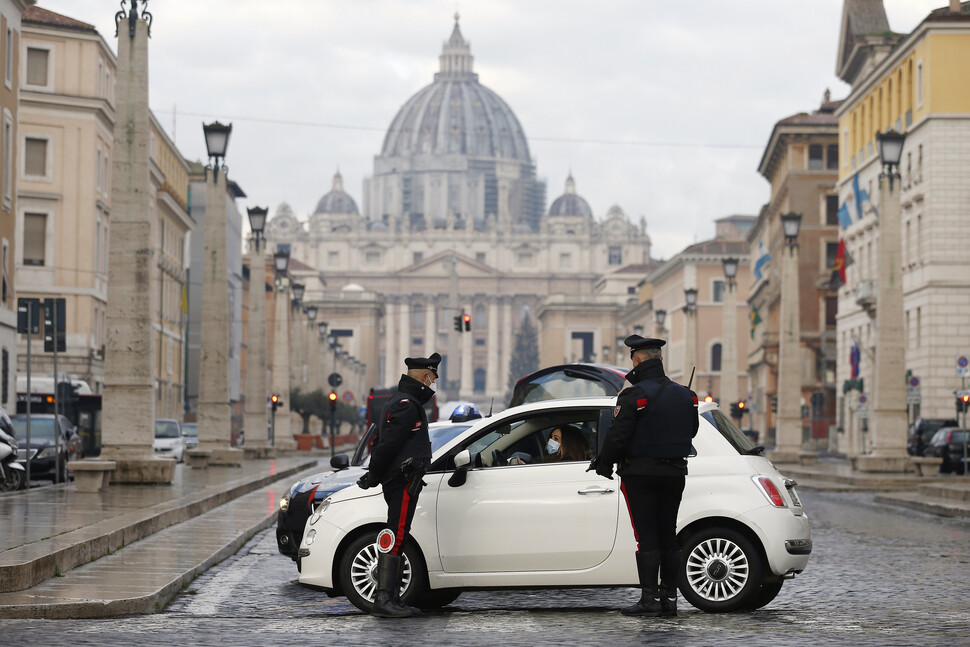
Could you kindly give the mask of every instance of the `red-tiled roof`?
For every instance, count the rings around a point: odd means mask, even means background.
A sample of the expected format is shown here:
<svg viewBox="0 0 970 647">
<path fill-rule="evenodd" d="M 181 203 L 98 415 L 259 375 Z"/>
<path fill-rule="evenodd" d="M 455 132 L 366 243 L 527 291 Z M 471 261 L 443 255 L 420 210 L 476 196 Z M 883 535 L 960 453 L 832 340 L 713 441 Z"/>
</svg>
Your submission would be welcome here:
<svg viewBox="0 0 970 647">
<path fill-rule="evenodd" d="M 93 25 L 79 21 L 69 17 L 35 6 L 31 6 L 22 12 L 22 23 L 50 26 L 93 33 L 97 33 L 96 29 Z"/>
</svg>

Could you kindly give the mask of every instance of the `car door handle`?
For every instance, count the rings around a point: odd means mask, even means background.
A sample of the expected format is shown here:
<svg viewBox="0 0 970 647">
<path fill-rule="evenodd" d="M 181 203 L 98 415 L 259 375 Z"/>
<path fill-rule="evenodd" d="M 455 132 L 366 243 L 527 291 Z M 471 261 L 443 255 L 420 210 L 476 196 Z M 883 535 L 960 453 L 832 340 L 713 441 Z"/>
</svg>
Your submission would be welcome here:
<svg viewBox="0 0 970 647">
<path fill-rule="evenodd" d="M 592 487 L 577 491 L 581 495 L 596 494 L 606 494 L 613 493 L 614 489 L 610 488 L 596 487 Z"/>
</svg>

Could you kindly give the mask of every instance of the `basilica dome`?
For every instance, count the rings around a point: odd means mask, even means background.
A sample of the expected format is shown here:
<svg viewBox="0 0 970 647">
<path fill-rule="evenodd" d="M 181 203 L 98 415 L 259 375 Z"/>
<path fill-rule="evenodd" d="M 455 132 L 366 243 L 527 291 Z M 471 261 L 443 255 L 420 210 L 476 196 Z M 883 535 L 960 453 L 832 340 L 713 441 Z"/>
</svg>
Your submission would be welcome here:
<svg viewBox="0 0 970 647">
<path fill-rule="evenodd" d="M 315 209 L 314 215 L 323 214 L 359 214 L 357 205 L 351 196 L 345 192 L 343 188 L 342 177 L 338 169 L 334 176 L 331 190 L 319 200 Z"/>
<path fill-rule="evenodd" d="M 524 130 L 508 104 L 493 91 L 479 83 L 477 74 L 472 71 L 473 58 L 470 53 L 470 47 L 461 34 L 456 15 L 456 22 L 451 36 L 444 44 L 440 59 L 440 71 L 435 74 L 434 82 L 420 90 L 405 103 L 393 120 L 384 140 L 381 157 L 410 157 L 416 155 L 437 155 L 458 154 L 474 157 L 510 159 L 530 163 L 531 159 Z"/>
<path fill-rule="evenodd" d="M 566 182 L 564 194 L 557 198 L 550 207 L 548 214 L 550 217 L 561 216 L 579 216 L 592 218 L 592 211 L 587 201 L 576 193 L 574 180 L 570 172 Z"/>
</svg>

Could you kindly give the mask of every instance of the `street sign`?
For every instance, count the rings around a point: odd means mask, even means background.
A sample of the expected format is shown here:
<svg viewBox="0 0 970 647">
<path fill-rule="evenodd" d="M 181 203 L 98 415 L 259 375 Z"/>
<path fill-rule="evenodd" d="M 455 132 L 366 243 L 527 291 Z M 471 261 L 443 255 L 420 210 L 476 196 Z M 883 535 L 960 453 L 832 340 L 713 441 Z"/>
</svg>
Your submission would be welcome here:
<svg viewBox="0 0 970 647">
<path fill-rule="evenodd" d="M 342 383 L 342 376 L 337 373 L 331 373 L 328 377 L 328 384 L 332 387 L 339 387 Z"/>
<path fill-rule="evenodd" d="M 869 410 L 868 405 L 864 404 L 859 404 L 857 411 L 857 417 L 861 419 L 865 419 L 869 418 Z"/>
<path fill-rule="evenodd" d="M 348 403 L 352 402 L 354 398 L 354 394 L 350 391 L 349 390 L 344 392 L 342 396 L 344 401 Z"/>
<path fill-rule="evenodd" d="M 919 387 L 920 383 L 919 378 L 915 376 L 911 376 L 913 377 L 910 377 L 908 383 L 909 387 L 914 388 L 915 388 Z"/>
<path fill-rule="evenodd" d="M 958 356 L 956 362 L 957 368 L 957 376 L 962 377 L 970 377 L 970 361 L 966 355 Z"/>
<path fill-rule="evenodd" d="M 54 352 L 56 339 L 56 352 L 66 352 L 66 298 L 46 298 L 44 302 L 44 352 Z"/>
<path fill-rule="evenodd" d="M 18 299 L 18 333 L 27 334 L 28 330 L 32 334 L 39 334 L 40 330 L 40 299 L 22 297 Z"/>
<path fill-rule="evenodd" d="M 858 401 L 860 405 L 865 405 L 863 404 L 867 403 L 867 399 L 866 395 L 863 394 L 859 396 Z"/>
</svg>

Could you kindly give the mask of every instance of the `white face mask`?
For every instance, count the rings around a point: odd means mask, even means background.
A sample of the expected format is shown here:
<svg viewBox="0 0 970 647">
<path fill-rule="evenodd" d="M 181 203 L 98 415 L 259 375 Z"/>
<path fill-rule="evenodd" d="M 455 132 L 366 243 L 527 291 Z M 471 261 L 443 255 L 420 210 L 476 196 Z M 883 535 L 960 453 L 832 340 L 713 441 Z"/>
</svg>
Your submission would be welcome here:
<svg viewBox="0 0 970 647">
<path fill-rule="evenodd" d="M 547 441 L 546 449 L 548 454 L 554 454 L 559 451 L 560 447 L 560 443 L 552 438 Z"/>
</svg>

